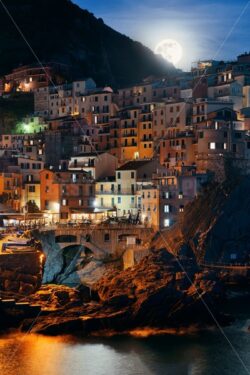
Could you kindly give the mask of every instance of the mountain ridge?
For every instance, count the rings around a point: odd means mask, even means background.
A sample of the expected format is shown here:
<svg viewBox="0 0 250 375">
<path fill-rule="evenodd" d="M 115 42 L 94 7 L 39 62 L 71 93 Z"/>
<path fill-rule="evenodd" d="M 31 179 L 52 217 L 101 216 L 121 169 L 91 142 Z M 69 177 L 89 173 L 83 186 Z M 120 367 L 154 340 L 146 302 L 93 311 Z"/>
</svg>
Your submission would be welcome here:
<svg viewBox="0 0 250 375">
<path fill-rule="evenodd" d="M 4 4 L 36 54 L 41 61 L 55 61 L 68 67 L 70 79 L 90 76 L 94 78 L 100 86 L 108 84 L 117 87 L 138 83 L 148 76 L 168 76 L 176 71 L 174 66 L 155 54 L 148 48 L 113 29 L 104 23 L 102 19 L 98 19 L 90 12 L 81 8 L 70 0 L 13 0 L 5 0 Z M 0 63 L 0 76 L 8 73 L 20 65 L 32 64 L 37 61 L 4 9 L 0 5 L 0 52 L 2 57 Z"/>
</svg>

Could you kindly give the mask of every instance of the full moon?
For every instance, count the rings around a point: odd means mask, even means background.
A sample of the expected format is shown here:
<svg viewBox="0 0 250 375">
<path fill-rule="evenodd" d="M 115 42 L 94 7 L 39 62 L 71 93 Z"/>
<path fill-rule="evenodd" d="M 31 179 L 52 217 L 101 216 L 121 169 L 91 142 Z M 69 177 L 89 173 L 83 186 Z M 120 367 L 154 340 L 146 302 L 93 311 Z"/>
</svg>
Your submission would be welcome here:
<svg viewBox="0 0 250 375">
<path fill-rule="evenodd" d="M 172 39 L 165 39 L 167 40 L 163 40 L 156 45 L 155 50 L 155 54 L 161 55 L 163 58 L 172 63 L 175 65 L 176 64 L 181 60 L 183 54 L 183 50 L 181 45 L 176 41 Z"/>
</svg>

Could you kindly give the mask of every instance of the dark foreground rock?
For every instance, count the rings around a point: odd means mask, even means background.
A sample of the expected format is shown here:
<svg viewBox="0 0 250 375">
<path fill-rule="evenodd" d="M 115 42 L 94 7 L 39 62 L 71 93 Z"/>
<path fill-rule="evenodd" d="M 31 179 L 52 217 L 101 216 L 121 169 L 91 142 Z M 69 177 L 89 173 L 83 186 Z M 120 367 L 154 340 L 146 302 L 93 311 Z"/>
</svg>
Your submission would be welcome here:
<svg viewBox="0 0 250 375">
<path fill-rule="evenodd" d="M 92 291 L 93 300 L 87 298 L 87 290 L 81 290 L 73 289 L 62 286 L 48 285 L 32 296 L 28 297 L 28 301 L 42 304 L 41 314 L 35 320 L 27 319 L 22 322 L 22 330 L 51 335 L 72 334 L 83 336 L 102 331 L 116 331 L 121 332 L 140 327 L 166 328 L 173 327 L 188 327 L 193 324 L 202 328 L 215 324 L 212 314 L 223 324 L 228 323 L 228 318 L 219 313 L 216 302 L 222 298 L 223 290 L 214 273 L 209 271 L 201 272 L 197 266 L 192 264 L 186 259 L 177 260 L 165 250 L 161 250 L 152 253 L 141 261 L 135 268 L 120 272 L 113 272 L 106 275 L 97 283 Z"/>
</svg>

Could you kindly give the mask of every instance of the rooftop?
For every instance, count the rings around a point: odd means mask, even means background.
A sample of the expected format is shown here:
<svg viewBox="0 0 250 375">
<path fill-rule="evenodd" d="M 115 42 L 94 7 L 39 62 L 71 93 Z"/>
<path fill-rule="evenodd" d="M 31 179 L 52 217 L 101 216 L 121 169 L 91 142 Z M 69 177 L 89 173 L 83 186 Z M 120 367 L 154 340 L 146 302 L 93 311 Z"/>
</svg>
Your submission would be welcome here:
<svg viewBox="0 0 250 375">
<path fill-rule="evenodd" d="M 150 159 L 146 159 L 144 160 L 138 160 L 130 161 L 123 165 L 119 168 L 118 167 L 117 171 L 130 170 L 136 170 L 153 161 Z"/>
</svg>

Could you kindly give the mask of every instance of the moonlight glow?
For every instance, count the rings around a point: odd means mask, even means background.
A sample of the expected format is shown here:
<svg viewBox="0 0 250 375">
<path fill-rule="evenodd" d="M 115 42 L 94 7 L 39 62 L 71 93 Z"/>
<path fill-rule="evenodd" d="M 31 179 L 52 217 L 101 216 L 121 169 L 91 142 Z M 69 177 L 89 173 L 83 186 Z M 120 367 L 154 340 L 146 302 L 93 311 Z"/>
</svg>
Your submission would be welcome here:
<svg viewBox="0 0 250 375">
<path fill-rule="evenodd" d="M 176 64 L 181 60 L 183 54 L 183 50 L 180 44 L 176 41 L 172 39 L 165 39 L 167 40 L 163 40 L 159 43 L 157 45 L 155 48 L 155 54 L 161 55 L 163 58 L 172 63 L 175 65 Z"/>
</svg>

